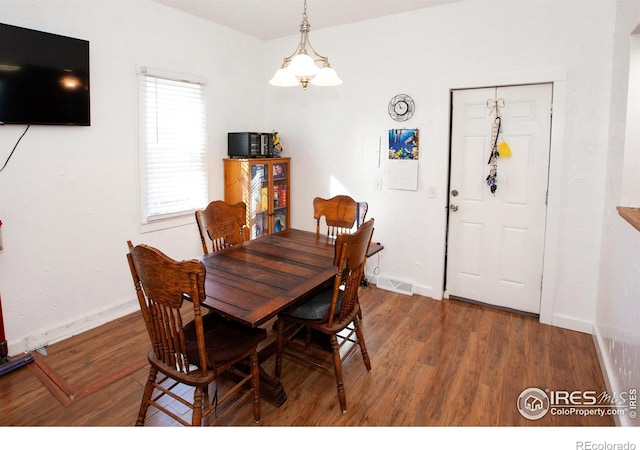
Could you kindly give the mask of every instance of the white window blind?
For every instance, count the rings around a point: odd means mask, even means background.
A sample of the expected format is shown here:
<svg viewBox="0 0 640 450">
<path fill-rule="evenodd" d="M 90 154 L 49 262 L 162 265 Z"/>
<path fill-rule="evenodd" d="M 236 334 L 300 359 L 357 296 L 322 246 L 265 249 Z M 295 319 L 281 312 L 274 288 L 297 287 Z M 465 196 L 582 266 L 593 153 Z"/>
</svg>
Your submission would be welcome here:
<svg viewBox="0 0 640 450">
<path fill-rule="evenodd" d="M 151 75 L 144 69 L 140 76 L 141 116 L 141 149 L 140 153 L 142 222 L 147 223 L 156 219 L 166 218 L 189 213 L 206 205 L 208 195 L 206 145 L 207 141 L 205 87 L 202 83 L 173 79 Z"/>
</svg>

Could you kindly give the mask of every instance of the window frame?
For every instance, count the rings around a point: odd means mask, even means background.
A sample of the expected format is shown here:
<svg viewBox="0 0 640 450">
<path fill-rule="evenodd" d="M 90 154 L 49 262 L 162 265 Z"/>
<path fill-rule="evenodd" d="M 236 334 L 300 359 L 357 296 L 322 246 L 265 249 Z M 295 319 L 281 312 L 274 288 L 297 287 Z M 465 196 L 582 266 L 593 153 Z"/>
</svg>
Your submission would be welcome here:
<svg viewBox="0 0 640 450">
<path fill-rule="evenodd" d="M 194 214 L 195 210 L 205 207 L 208 200 L 209 178 L 208 169 L 209 165 L 207 148 L 208 134 L 207 118 L 208 114 L 206 79 L 197 76 L 142 66 L 137 68 L 138 118 L 138 164 L 139 218 L 140 232 L 144 233 L 169 228 L 187 225 L 194 223 Z M 147 170 L 145 158 L 146 143 L 145 138 L 145 98 L 143 91 L 146 77 L 151 77 L 168 80 L 196 84 L 204 86 L 203 98 L 204 104 L 204 142 L 202 167 L 203 171 L 205 188 L 203 204 L 186 210 L 151 216 L 147 215 L 147 197 L 146 190 Z"/>
</svg>

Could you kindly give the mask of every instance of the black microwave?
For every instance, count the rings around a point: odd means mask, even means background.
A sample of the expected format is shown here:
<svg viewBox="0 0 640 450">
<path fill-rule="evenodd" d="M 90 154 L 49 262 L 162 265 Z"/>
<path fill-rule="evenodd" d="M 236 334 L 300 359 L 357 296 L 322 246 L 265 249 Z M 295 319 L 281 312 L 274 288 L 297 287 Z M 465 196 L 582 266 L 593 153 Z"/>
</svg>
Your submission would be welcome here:
<svg viewBox="0 0 640 450">
<path fill-rule="evenodd" d="M 273 137 L 272 133 L 247 132 L 233 132 L 228 134 L 228 156 L 234 158 L 243 158 L 268 157 L 273 156 Z"/>
</svg>

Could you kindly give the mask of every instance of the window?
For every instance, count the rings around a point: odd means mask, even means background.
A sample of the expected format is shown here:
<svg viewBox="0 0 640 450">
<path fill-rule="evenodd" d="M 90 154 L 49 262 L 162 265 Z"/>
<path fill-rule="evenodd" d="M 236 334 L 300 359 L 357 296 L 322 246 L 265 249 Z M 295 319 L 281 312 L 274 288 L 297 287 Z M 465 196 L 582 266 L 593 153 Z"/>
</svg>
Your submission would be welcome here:
<svg viewBox="0 0 640 450">
<path fill-rule="evenodd" d="M 163 219 L 186 215 L 206 205 L 208 193 L 206 146 L 207 141 L 205 87 L 203 82 L 182 79 L 157 72 L 143 67 L 139 75 L 140 113 L 140 142 L 139 155 L 141 210 L 141 222 L 146 224 Z"/>
</svg>

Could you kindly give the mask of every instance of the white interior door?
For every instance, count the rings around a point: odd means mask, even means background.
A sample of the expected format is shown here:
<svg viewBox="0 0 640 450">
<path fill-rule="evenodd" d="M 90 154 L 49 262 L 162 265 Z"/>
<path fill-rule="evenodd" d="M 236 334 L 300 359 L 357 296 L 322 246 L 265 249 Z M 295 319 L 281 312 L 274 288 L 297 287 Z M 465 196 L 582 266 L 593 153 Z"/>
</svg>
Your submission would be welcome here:
<svg viewBox="0 0 640 450">
<path fill-rule="evenodd" d="M 539 314 L 542 282 L 550 142 L 552 93 L 552 84 L 531 85 L 453 91 L 453 97 L 449 207 L 449 220 L 447 252 L 446 295 L 526 312 Z M 511 148 L 511 157 L 497 157 L 497 189 L 493 195 L 486 181 L 490 167 L 488 163 L 493 146 L 492 131 L 496 111 L 493 107 L 497 101 L 501 117 L 501 134 L 498 142 L 504 140 Z"/>
</svg>

